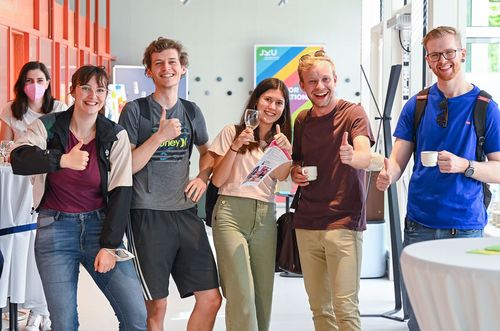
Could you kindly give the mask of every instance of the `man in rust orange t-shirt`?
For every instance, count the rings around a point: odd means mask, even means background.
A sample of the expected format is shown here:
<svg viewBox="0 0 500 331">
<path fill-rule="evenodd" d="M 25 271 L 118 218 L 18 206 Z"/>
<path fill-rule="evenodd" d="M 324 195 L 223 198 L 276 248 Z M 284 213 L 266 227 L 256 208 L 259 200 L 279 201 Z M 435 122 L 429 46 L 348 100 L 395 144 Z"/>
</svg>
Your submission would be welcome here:
<svg viewBox="0 0 500 331">
<path fill-rule="evenodd" d="M 300 196 L 294 219 L 304 281 L 316 330 L 361 330 L 358 299 L 362 249 L 362 231 L 366 229 L 365 206 L 365 168 L 369 167 L 371 155 L 370 148 L 374 142 L 367 115 L 361 105 L 336 98 L 335 93 L 337 78 L 333 61 L 322 50 L 301 57 L 298 69 L 301 88 L 306 92 L 313 105 L 312 109 L 300 113 L 295 122 L 293 152 L 294 165 L 291 171 L 292 180 L 300 186 Z M 309 181 L 302 168 L 308 166 L 317 166 L 317 179 Z"/>
</svg>

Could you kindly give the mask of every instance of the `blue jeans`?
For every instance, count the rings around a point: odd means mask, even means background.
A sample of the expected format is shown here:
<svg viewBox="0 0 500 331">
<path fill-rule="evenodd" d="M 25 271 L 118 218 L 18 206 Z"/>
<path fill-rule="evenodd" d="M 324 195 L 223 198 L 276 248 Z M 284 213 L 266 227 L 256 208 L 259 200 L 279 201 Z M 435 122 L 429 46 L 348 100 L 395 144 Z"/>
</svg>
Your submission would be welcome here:
<svg viewBox="0 0 500 331">
<path fill-rule="evenodd" d="M 64 213 L 51 210 L 40 210 L 38 221 L 38 227 L 35 243 L 35 255 L 45 294 L 51 318 L 53 331 L 69 331 L 78 330 L 77 295 L 77 289 L 79 273 L 79 264 L 83 265 L 110 303 L 119 321 L 119 330 L 146 330 L 146 310 L 139 281 L 131 260 L 124 262 L 117 262 L 115 267 L 107 273 L 99 273 L 94 270 L 94 260 L 100 248 L 99 240 L 102 229 L 102 221 L 105 216 L 103 210 L 81 213 Z"/>
<path fill-rule="evenodd" d="M 464 238 L 483 237 L 483 230 L 470 230 L 448 229 L 435 229 L 426 227 L 407 218 L 405 220 L 404 239 L 403 246 L 405 247 L 414 243 L 432 240 L 456 238 Z M 403 285 L 402 292 L 403 302 L 405 313 L 409 316 L 408 325 L 409 331 L 420 331 L 419 327 L 404 284 Z"/>
</svg>

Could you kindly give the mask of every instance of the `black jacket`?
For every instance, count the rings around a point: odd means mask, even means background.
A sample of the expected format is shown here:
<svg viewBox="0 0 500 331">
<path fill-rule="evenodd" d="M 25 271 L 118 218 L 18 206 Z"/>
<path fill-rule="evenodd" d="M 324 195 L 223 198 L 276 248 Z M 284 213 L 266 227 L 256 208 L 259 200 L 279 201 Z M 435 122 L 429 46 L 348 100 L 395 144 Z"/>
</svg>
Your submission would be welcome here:
<svg viewBox="0 0 500 331">
<path fill-rule="evenodd" d="M 115 248 L 120 246 L 129 217 L 129 210 L 132 194 L 132 173 L 130 144 L 126 131 L 119 125 L 99 114 L 96 123 L 96 142 L 99 156 L 98 160 L 101 183 L 101 192 L 106 205 L 106 215 L 100 240 L 101 248 Z M 11 153 L 11 160 L 13 172 L 20 175 L 31 175 L 40 174 L 41 179 L 39 182 L 45 187 L 45 174 L 59 170 L 61 157 L 66 151 L 69 139 L 69 125 L 74 110 L 72 106 L 68 111 L 48 114 L 33 122 L 25 135 L 15 142 L 15 148 Z M 44 189 L 35 190 L 34 207 L 37 208 L 43 197 Z"/>
</svg>

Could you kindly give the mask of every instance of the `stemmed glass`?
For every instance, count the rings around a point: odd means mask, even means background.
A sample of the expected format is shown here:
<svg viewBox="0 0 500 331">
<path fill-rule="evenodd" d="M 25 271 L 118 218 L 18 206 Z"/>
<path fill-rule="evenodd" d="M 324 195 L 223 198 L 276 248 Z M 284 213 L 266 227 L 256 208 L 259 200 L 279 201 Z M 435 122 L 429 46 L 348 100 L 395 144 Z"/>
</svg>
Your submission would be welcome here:
<svg viewBox="0 0 500 331">
<path fill-rule="evenodd" d="M 8 158 L 10 151 L 10 149 L 12 142 L 7 140 L 1 140 L 0 143 L 0 164 L 8 163 Z"/>
<path fill-rule="evenodd" d="M 260 114 L 258 110 L 254 109 L 246 109 L 244 114 L 244 118 L 245 124 L 247 128 L 251 128 L 253 130 L 258 127 L 259 123 Z"/>
</svg>

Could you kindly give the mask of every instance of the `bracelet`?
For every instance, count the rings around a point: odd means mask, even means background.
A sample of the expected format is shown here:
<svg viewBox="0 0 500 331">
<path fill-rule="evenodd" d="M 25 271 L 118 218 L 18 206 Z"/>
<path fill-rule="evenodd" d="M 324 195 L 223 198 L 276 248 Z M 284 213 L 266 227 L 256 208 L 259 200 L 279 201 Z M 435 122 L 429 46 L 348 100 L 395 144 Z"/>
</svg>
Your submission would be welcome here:
<svg viewBox="0 0 500 331">
<path fill-rule="evenodd" d="M 238 153 L 238 150 L 233 149 L 231 145 L 230 148 L 230 150 L 236 153 Z"/>
</svg>

